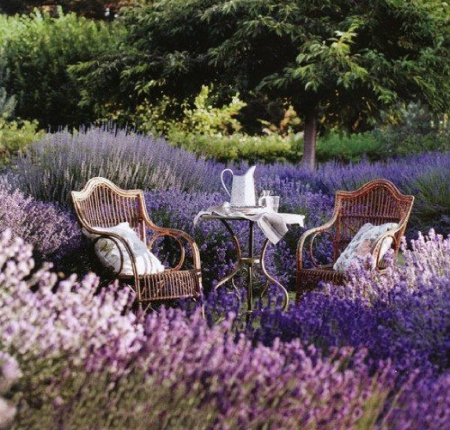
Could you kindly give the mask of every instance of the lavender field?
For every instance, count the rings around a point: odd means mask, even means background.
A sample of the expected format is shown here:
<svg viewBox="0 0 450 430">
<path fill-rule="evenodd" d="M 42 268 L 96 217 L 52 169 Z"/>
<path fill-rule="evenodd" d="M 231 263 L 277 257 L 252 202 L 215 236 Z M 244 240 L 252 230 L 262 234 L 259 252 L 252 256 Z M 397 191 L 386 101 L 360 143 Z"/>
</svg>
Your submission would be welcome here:
<svg viewBox="0 0 450 430">
<path fill-rule="evenodd" d="M 281 164 L 256 166 L 256 190 L 270 189 L 281 196 L 281 211 L 306 214 L 306 229 L 318 225 L 330 216 L 336 189 L 354 189 L 371 179 L 383 177 L 393 181 L 402 192 L 417 197 L 403 245 L 401 263 L 390 261 L 388 276 L 380 277 L 355 265 L 349 283 L 342 287 L 328 286 L 304 296 L 300 303 L 282 311 L 274 294 L 259 304 L 249 318 L 245 318 L 237 300 L 220 291 L 213 292 L 214 283 L 233 265 L 233 248 L 225 231 L 212 222 L 200 222 L 195 228 L 192 220 L 198 211 L 227 200 L 219 182 L 222 164 L 206 161 L 161 140 L 115 130 L 96 128 L 72 135 L 66 132 L 47 135 L 11 164 L 0 178 L 0 427 L 23 429 L 334 429 L 447 429 L 450 423 L 450 153 L 431 153 L 377 163 L 362 162 L 354 165 L 323 164 L 313 173 L 298 166 Z M 124 188 L 144 188 L 149 213 L 156 224 L 179 228 L 193 235 L 200 246 L 205 293 L 204 319 L 197 303 L 183 302 L 144 316 L 130 312 L 133 294 L 93 273 L 102 273 L 75 220 L 69 198 L 71 189 L 80 189 L 91 176 L 105 176 Z M 268 250 L 267 268 L 293 292 L 295 277 L 295 248 L 302 229 L 293 227 L 278 245 Z M 247 169 L 247 165 L 229 166 L 238 171 Z"/>
</svg>

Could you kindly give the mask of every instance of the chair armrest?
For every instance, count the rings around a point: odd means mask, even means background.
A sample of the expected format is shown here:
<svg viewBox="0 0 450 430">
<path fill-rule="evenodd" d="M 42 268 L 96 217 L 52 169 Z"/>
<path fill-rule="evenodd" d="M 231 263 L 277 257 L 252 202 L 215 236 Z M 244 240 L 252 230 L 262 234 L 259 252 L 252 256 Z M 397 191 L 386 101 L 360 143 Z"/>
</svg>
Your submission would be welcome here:
<svg viewBox="0 0 450 430">
<path fill-rule="evenodd" d="M 308 254 L 314 267 L 319 268 L 325 268 L 330 266 L 329 264 L 325 265 L 322 265 L 317 262 L 314 256 L 314 242 L 317 236 L 322 235 L 329 235 L 333 237 L 332 230 L 334 226 L 336 218 L 334 217 L 326 223 L 322 225 L 308 230 L 303 233 L 300 238 L 297 245 L 297 268 L 299 269 L 303 268 L 303 254 L 305 250 Z"/>
<path fill-rule="evenodd" d="M 125 250 L 128 254 L 133 270 L 134 276 L 137 276 L 138 274 L 135 255 L 130 246 L 128 242 L 120 235 L 113 232 L 108 232 L 100 231 L 90 228 L 89 233 L 97 236 L 93 240 L 94 247 L 96 242 L 103 238 L 113 241 L 116 246 L 120 256 L 120 266 L 117 274 L 120 274 L 123 270 L 124 261 L 125 261 L 121 246 L 118 244 L 122 245 Z"/>
<path fill-rule="evenodd" d="M 156 241 L 157 240 L 164 237 L 171 237 L 178 243 L 180 251 L 180 256 L 179 260 L 175 266 L 167 269 L 168 270 L 180 270 L 185 261 L 186 253 L 186 244 L 192 253 L 193 265 L 195 269 L 200 270 L 201 266 L 199 247 L 191 236 L 182 230 L 171 228 L 159 227 L 152 223 L 146 224 L 154 234 L 147 242 L 147 246 L 150 250 Z"/>
</svg>

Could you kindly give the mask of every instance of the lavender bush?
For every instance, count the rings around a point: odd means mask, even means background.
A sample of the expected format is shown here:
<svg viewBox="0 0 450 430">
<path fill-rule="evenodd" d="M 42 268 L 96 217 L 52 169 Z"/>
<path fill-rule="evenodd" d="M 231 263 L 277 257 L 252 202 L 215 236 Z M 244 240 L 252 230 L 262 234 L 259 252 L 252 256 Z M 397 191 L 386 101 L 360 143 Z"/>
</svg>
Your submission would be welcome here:
<svg viewBox="0 0 450 430">
<path fill-rule="evenodd" d="M 220 171 L 226 166 L 212 161 L 207 162 L 182 149 L 172 146 L 163 139 L 132 133 L 112 127 L 93 128 L 72 134 L 67 131 L 49 134 L 29 148 L 22 157 L 15 159 L 10 170 L 14 175 L 9 176 L 12 186 L 39 200 L 55 202 L 71 207 L 69 196 L 70 190 L 82 188 L 89 178 L 96 176 L 105 176 L 124 188 L 141 188 L 145 190 L 166 190 L 173 189 L 194 194 L 200 192 L 222 192 L 224 201 L 227 197 L 220 186 Z M 416 202 L 407 232 L 408 238 L 414 238 L 418 231 L 427 231 L 432 227 L 442 234 L 450 234 L 450 203 L 449 152 L 436 152 L 395 159 L 388 162 L 371 163 L 367 160 L 356 164 L 343 165 L 333 162 L 321 164 L 314 173 L 301 166 L 290 164 L 259 165 L 256 171 L 256 190 L 269 189 L 282 196 L 282 209 L 302 208 L 302 201 L 308 201 L 312 195 L 319 194 L 332 200 L 337 189 L 354 190 L 369 180 L 382 177 L 391 180 L 402 192 L 416 195 Z M 245 162 L 228 166 L 238 173 L 249 168 Z M 316 225 L 317 218 L 308 219 L 308 226 Z"/>
<path fill-rule="evenodd" d="M 62 210 L 53 204 L 40 202 L 31 197 L 27 197 L 18 189 L 13 190 L 6 177 L 1 177 L 0 182 L 0 232 L 9 229 L 17 236 L 21 237 L 34 247 L 34 257 L 38 259 L 58 262 L 67 255 L 71 255 L 81 250 L 82 245 L 86 245 L 82 240 L 80 229 L 76 224 L 73 214 Z"/>
<path fill-rule="evenodd" d="M 171 146 L 162 139 L 127 133 L 123 130 L 112 130 L 104 127 L 73 134 L 62 132 L 46 136 L 44 140 L 35 144 L 27 155 L 17 160 L 8 177 L 11 190 L 17 187 L 26 195 L 33 195 L 35 207 L 38 201 L 57 202 L 71 208 L 69 193 L 72 189 L 81 189 L 90 177 L 100 175 L 108 177 L 124 188 L 144 188 L 148 193 L 147 201 L 152 218 L 156 223 L 188 231 L 195 237 L 202 251 L 205 285 L 207 289 L 232 268 L 234 251 L 226 232 L 218 222 L 200 222 L 194 230 L 192 220 L 198 211 L 229 199 L 219 184 L 219 172 L 225 166 L 215 163 L 198 160 L 191 154 Z M 317 226 L 329 218 L 333 206 L 334 194 L 337 189 L 355 189 L 368 180 L 378 177 L 386 177 L 396 183 L 403 192 L 415 194 L 416 200 L 407 230 L 408 239 L 416 238 L 418 231 L 427 231 L 432 224 L 440 234 L 450 232 L 447 213 L 450 213 L 450 178 L 448 178 L 450 154 L 428 154 L 380 163 L 361 162 L 356 165 L 343 166 L 332 163 L 323 164 L 314 172 L 289 164 L 259 165 L 256 171 L 256 185 L 258 194 L 263 189 L 269 189 L 281 196 L 281 211 L 306 214 L 306 228 Z M 267 253 L 267 268 L 289 289 L 293 290 L 295 278 L 295 250 L 302 229 L 292 226 L 285 238 L 275 247 L 270 246 Z M 42 226 L 40 234 L 36 229 L 34 242 L 38 251 L 40 244 L 57 243 L 49 230 L 59 230 L 56 221 L 43 223 L 39 212 L 31 211 L 27 219 L 28 224 Z M 61 271 L 69 273 L 73 270 L 86 274 L 88 268 L 100 269 L 93 264 L 96 260 L 78 249 L 73 251 L 67 250 L 67 268 L 63 261 Z M 245 244 L 245 227 L 243 223 L 234 226 L 238 235 Z M 243 162 L 241 166 L 231 166 L 238 174 L 249 167 Z M 263 238 L 258 228 L 256 234 L 256 246 L 261 246 Z M 78 229 L 74 219 L 66 224 L 71 229 Z M 324 249 L 321 257 L 325 259 L 328 251 Z M 30 240 L 22 231 L 16 232 Z M 45 253 L 51 260 L 55 257 Z"/>
<path fill-rule="evenodd" d="M 32 248 L 6 230 L 0 237 L 0 359 L 11 363 L 7 384 L 2 386 L 9 406 L 17 409 L 13 428 L 136 428 L 186 428 L 213 429 L 236 428 L 405 429 L 445 429 L 450 422 L 448 362 L 433 363 L 432 351 L 439 352 L 449 337 L 435 343 L 427 336 L 422 347 L 431 353 L 421 355 L 422 361 L 414 360 L 418 343 L 413 324 L 418 328 L 424 322 L 413 318 L 403 326 L 407 294 L 381 295 L 370 299 L 316 293 L 308 295 L 303 302 L 285 312 L 261 309 L 258 316 L 260 329 L 255 331 L 255 320 L 250 320 L 245 331 L 236 331 L 235 314 L 229 313 L 223 321 L 210 325 L 197 310 L 188 314 L 179 309 L 163 309 L 146 317 L 128 312 L 133 295 L 113 284 L 96 294 L 98 279 L 91 275 L 78 282 L 74 276 L 61 283 L 48 269 L 33 270 Z M 406 256 L 407 263 L 399 277 L 406 276 L 406 292 L 423 291 L 421 284 L 441 279 L 439 291 L 448 291 L 448 264 L 443 256 L 448 250 L 450 240 L 432 234 L 416 243 Z M 449 315 L 444 313 L 439 320 L 431 318 L 427 322 L 449 325 Z M 212 294 L 205 306 L 207 313 L 218 301 Z M 397 349 L 401 346 L 407 362 L 400 362 Z M 436 315 L 443 311 L 448 299 L 436 311 Z M 400 346 L 389 344 L 403 338 Z"/>
<path fill-rule="evenodd" d="M 200 211 L 212 206 L 216 206 L 222 203 L 226 198 L 224 193 L 211 193 L 203 192 L 191 193 L 181 192 L 176 190 L 160 191 L 145 192 L 146 205 L 152 219 L 156 224 L 168 227 L 172 226 L 187 232 L 194 237 L 200 248 L 202 263 L 204 283 L 207 290 L 223 276 L 233 269 L 235 262 L 235 250 L 229 234 L 219 221 L 199 221 L 195 227 L 193 221 L 196 214 Z M 331 215 L 332 199 L 320 193 L 313 193 L 301 187 L 294 188 L 289 183 L 282 192 L 283 200 L 281 211 L 305 214 L 310 222 L 319 223 Z M 292 226 L 282 242 L 275 246 L 269 246 L 266 256 L 267 269 L 289 288 L 293 288 L 295 280 L 295 255 L 298 238 L 303 229 L 297 226 Z M 244 248 L 245 253 L 248 241 L 247 224 L 242 222 L 233 222 L 232 227 Z M 255 229 L 255 248 L 257 252 L 261 247 L 265 238 L 259 229 Z M 267 183 L 275 186 L 279 183 L 275 180 Z"/>
<path fill-rule="evenodd" d="M 217 165 L 197 159 L 195 155 L 169 145 L 165 140 L 141 135 L 105 126 L 101 128 L 94 128 L 74 133 L 66 131 L 50 134 L 28 148 L 23 155 L 14 161 L 15 185 L 24 192 L 31 195 L 38 200 L 56 202 L 64 206 L 70 206 L 70 190 L 80 190 L 91 177 L 102 176 L 111 180 L 119 186 L 126 189 L 167 189 L 172 188 L 188 191 L 216 188 L 216 184 L 210 178 L 218 178 Z M 217 172 L 211 177 L 211 171 Z M 210 181 L 204 181 L 208 176 Z"/>
<path fill-rule="evenodd" d="M 425 373 L 434 375 L 448 371 L 450 364 L 450 346 L 448 334 L 450 329 L 450 313 L 448 306 L 450 299 L 450 237 L 446 239 L 432 231 L 427 237 L 421 236 L 416 241 L 412 241 L 410 250 L 403 248 L 405 263 L 401 265 L 392 265 L 388 274 L 384 276 L 364 269 L 364 264 L 352 266 L 350 280 L 342 287 L 330 285 L 324 287 L 323 291 L 310 293 L 304 296 L 298 305 L 292 305 L 288 312 L 275 311 L 262 308 L 253 314 L 255 321 L 246 328 L 248 336 L 267 345 L 278 339 L 285 341 L 300 339 L 306 344 L 312 343 L 325 352 L 344 345 L 360 348 L 367 347 L 373 360 L 390 359 L 400 375 L 407 376 L 412 369 L 420 369 Z"/>
<path fill-rule="evenodd" d="M 365 351 L 355 352 L 347 348 L 338 349 L 330 358 L 323 358 L 314 347 L 304 348 L 300 342 L 274 344 L 270 349 L 263 346 L 252 347 L 251 342 L 243 336 L 236 340 L 230 333 L 230 317 L 223 323 L 210 328 L 197 311 L 189 319 L 179 310 L 163 310 L 140 319 L 126 310 L 132 297 L 130 293 L 112 286 L 95 295 L 96 278 L 89 277 L 80 282 L 73 278 L 57 284 L 55 275 L 44 269 L 32 273 L 31 248 L 6 230 L 0 237 L 1 269 L 0 346 L 3 352 L 16 357 L 24 375 L 9 389 L 9 400 L 18 406 L 15 428 L 184 428 L 258 428 L 264 424 L 274 428 L 350 428 L 369 422 L 374 423 L 381 412 L 394 385 L 394 376 L 387 362 L 373 374 L 365 363 Z M 30 292 L 32 283 L 40 286 L 35 293 Z"/>
<path fill-rule="evenodd" d="M 256 190 L 269 189 L 282 196 L 281 211 L 305 214 L 308 229 L 330 217 L 335 189 L 353 189 L 372 178 L 385 177 L 417 198 L 408 234 L 402 250 L 404 265 L 390 265 L 388 277 L 363 270 L 364 265 L 355 265 L 349 282 L 344 287 L 326 286 L 320 291 L 310 293 L 283 313 L 274 297 L 259 304 L 248 320 L 241 312 L 242 296 L 209 292 L 218 279 L 232 268 L 234 251 L 228 234 L 218 222 L 202 221 L 194 228 L 192 220 L 198 211 L 228 200 L 218 181 L 221 164 L 200 161 L 160 140 L 106 129 L 94 129 L 74 135 L 64 132 L 48 136 L 24 158 L 20 158 L 0 185 L 0 340 L 0 413 L 10 420 L 16 412 L 14 428 L 178 428 L 221 429 L 232 428 L 415 429 L 444 429 L 450 425 L 449 366 L 450 239 L 436 232 L 447 232 L 450 154 L 429 154 L 374 164 L 363 162 L 353 166 L 323 165 L 314 173 L 292 165 L 257 166 Z M 33 257 L 57 261 L 63 256 L 81 269 L 77 273 L 86 273 L 93 263 L 78 247 L 82 238 L 74 217 L 53 204 L 54 200 L 67 205 L 69 190 L 81 188 L 90 176 L 105 175 L 124 188 L 144 188 L 148 211 L 157 224 L 179 228 L 192 234 L 201 248 L 204 282 L 209 297 L 205 305 L 206 320 L 191 303 L 145 316 L 129 312 L 133 294 L 115 284 L 100 288 L 99 279 L 91 274 L 79 280 L 74 275 L 61 282 L 47 267 L 35 270 Z M 296 244 L 302 229 L 293 228 L 276 247 L 268 247 L 267 269 L 291 289 L 294 285 Z M 245 244 L 245 226 L 237 223 L 234 230 Z M 436 224 L 426 237 L 418 233 L 420 226 Z M 255 241 L 259 247 L 264 239 L 257 228 Z M 249 166 L 231 166 L 238 174 Z M 17 236 L 36 246 L 34 250 Z M 8 377 L 7 368 L 16 369 Z M 2 374 L 9 382 L 3 385 Z"/>
<path fill-rule="evenodd" d="M 354 275 L 347 286 L 310 294 L 286 312 L 261 305 L 244 328 L 229 311 L 237 311 L 236 302 L 228 303 L 212 293 L 205 306 L 208 317 L 218 310 L 227 317 L 221 324 L 210 318 L 202 319 L 198 311 L 162 310 L 144 319 L 127 311 L 132 299 L 132 294 L 113 285 L 97 293 L 98 279 L 90 276 L 78 282 L 74 276 L 61 283 L 47 269 L 33 271 L 32 248 L 6 230 L 0 239 L 0 349 L 16 359 L 24 375 L 4 394 L 17 408 L 16 428 L 68 428 L 131 427 L 180 428 L 186 425 L 197 428 L 258 428 L 264 424 L 269 428 L 410 428 L 416 421 L 423 428 L 443 428 L 449 424 L 449 399 L 439 394 L 449 387 L 448 370 L 449 290 L 450 268 L 447 257 L 450 249 L 450 240 L 431 232 L 403 249 L 405 265 L 391 268 L 391 276 L 380 278 L 355 266 Z M 166 209 L 174 205 L 190 208 L 195 200 L 200 206 L 215 204 L 222 196 L 208 194 L 192 196 L 179 192 L 165 193 L 156 191 L 147 194 L 149 209 L 162 222 L 181 225 L 194 215 L 187 209 L 185 213 Z M 207 238 L 215 233 L 213 227 L 203 227 Z"/>
<path fill-rule="evenodd" d="M 372 163 L 366 160 L 356 164 L 342 165 L 332 162 L 319 165 L 316 171 L 309 172 L 297 166 L 287 165 L 259 166 L 257 175 L 265 186 L 268 178 L 276 178 L 280 186 L 273 189 L 281 193 L 286 186 L 293 188 L 305 187 L 313 192 L 319 191 L 332 198 L 337 190 L 353 190 L 358 188 L 368 181 L 378 178 L 384 178 L 392 181 L 404 194 L 413 194 L 416 198 L 406 235 L 410 239 L 415 238 L 419 231 L 427 231 L 432 228 L 444 235 L 450 234 L 450 199 L 450 152 L 438 152 L 416 155 L 383 162 Z"/>
<path fill-rule="evenodd" d="M 1 396 L 8 392 L 13 384 L 22 376 L 22 374 L 15 359 L 8 354 L 0 350 L 0 395 Z M 2 429 L 11 425 L 17 411 L 16 406 L 10 401 L 2 397 L 0 397 L 0 428 Z"/>
</svg>

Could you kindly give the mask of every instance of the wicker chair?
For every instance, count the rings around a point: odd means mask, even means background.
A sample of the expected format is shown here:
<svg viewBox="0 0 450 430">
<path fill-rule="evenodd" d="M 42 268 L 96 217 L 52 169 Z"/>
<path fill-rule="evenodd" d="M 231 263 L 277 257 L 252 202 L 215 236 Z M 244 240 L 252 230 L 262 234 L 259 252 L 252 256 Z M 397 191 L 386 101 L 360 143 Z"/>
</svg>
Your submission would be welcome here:
<svg viewBox="0 0 450 430">
<path fill-rule="evenodd" d="M 362 226 L 367 223 L 378 225 L 391 222 L 399 224 L 396 228 L 381 235 L 371 247 L 370 252 L 375 260 L 375 266 L 382 274 L 385 268 L 380 253 L 383 242 L 390 237 L 395 255 L 397 255 L 401 242 L 401 238 L 405 231 L 414 200 L 413 196 L 403 195 L 389 180 L 378 179 L 369 182 L 355 191 L 337 191 L 335 201 L 333 216 L 328 222 L 321 226 L 305 231 L 300 238 L 297 247 L 297 259 L 296 302 L 298 302 L 303 294 L 316 288 L 321 281 L 325 281 L 339 285 L 345 281 L 346 272 L 341 270 L 334 270 L 333 266 L 339 256 Z M 316 260 L 317 250 L 321 246 L 332 246 L 333 260 L 332 264 L 321 264 Z M 310 262 L 311 267 L 306 267 L 306 257 Z"/>
<path fill-rule="evenodd" d="M 129 254 L 133 271 L 131 275 L 115 274 L 119 279 L 132 287 L 136 294 L 136 300 L 140 307 L 144 305 L 149 306 L 155 301 L 183 298 L 200 298 L 202 294 L 201 267 L 199 250 L 193 239 L 187 234 L 179 230 L 159 227 L 150 220 L 146 209 L 143 190 L 122 190 L 106 178 L 96 177 L 89 180 L 82 191 L 71 191 L 72 199 L 78 219 L 85 232 L 98 238 L 108 238 L 117 244 L 121 244 Z M 124 222 L 128 222 L 130 226 L 147 246 L 150 251 L 157 240 L 175 241 L 179 253 L 174 256 L 177 260 L 171 268 L 165 268 L 161 273 L 145 274 L 139 274 L 133 253 L 127 242 L 120 235 L 100 230 L 97 228 L 110 228 Z M 189 249 L 193 261 L 191 267 L 186 267 L 186 253 Z M 121 251 L 121 268 L 124 261 Z"/>
</svg>

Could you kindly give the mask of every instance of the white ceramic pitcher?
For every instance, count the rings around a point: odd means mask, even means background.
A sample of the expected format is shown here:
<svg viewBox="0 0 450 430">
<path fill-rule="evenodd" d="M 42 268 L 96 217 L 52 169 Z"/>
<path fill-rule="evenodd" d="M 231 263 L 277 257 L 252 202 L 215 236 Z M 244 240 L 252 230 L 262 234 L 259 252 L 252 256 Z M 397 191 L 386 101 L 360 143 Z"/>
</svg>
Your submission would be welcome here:
<svg viewBox="0 0 450 430">
<path fill-rule="evenodd" d="M 256 202 L 255 190 L 254 173 L 256 166 L 251 166 L 245 174 L 241 175 L 235 175 L 231 169 L 224 169 L 221 173 L 221 181 L 224 188 L 230 197 L 230 202 L 231 206 L 236 206 L 240 207 L 245 206 L 255 206 Z M 224 174 L 227 172 L 231 173 L 232 177 L 232 182 L 231 193 L 225 184 L 224 179 Z"/>
</svg>

